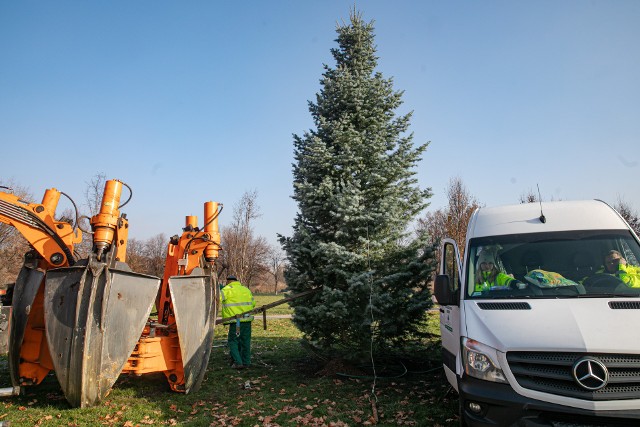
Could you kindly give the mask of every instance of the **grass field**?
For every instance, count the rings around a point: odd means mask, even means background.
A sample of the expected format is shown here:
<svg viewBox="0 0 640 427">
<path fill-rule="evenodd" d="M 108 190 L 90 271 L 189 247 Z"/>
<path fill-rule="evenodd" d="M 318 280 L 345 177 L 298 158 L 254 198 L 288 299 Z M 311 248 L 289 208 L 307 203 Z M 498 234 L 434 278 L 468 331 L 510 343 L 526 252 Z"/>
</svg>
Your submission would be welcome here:
<svg viewBox="0 0 640 427">
<path fill-rule="evenodd" d="M 320 370 L 328 371 L 323 362 L 300 345 L 300 333 L 288 319 L 269 320 L 266 331 L 258 318 L 253 326 L 253 367 L 239 372 L 230 368 L 225 343 L 225 329 L 219 325 L 206 376 L 200 391 L 186 395 L 171 392 L 162 374 L 146 375 L 141 377 L 121 376 L 108 397 L 96 408 L 70 409 L 52 372 L 40 386 L 28 388 L 24 396 L 0 399 L 0 421 L 9 421 L 11 426 L 72 426 L 95 425 L 119 426 L 172 425 L 197 426 L 347 426 L 374 425 L 376 413 L 378 426 L 457 426 L 457 397 L 449 388 L 442 372 L 437 337 L 422 343 L 413 358 L 376 361 L 377 378 L 374 383 L 371 367 L 359 367 L 358 375 L 333 368 L 330 375 L 319 375 Z M 0 386 L 8 385 L 6 359 L 2 359 Z M 437 315 L 429 313 L 429 329 L 437 331 Z"/>
<path fill-rule="evenodd" d="M 256 307 L 258 307 L 276 302 L 285 299 L 286 295 L 281 294 L 277 295 L 269 294 L 253 294 L 256 301 Z M 267 315 L 274 315 L 293 314 L 293 311 L 286 302 L 282 304 L 267 310 Z"/>
</svg>

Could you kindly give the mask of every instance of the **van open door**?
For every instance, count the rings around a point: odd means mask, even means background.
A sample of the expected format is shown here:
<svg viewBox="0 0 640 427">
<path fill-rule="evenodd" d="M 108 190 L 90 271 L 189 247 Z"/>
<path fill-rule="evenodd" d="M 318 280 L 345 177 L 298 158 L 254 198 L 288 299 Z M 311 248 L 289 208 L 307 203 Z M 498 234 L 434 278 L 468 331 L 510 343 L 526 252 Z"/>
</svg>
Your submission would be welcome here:
<svg viewBox="0 0 640 427">
<path fill-rule="evenodd" d="M 460 350 L 460 299 L 461 295 L 460 288 L 461 267 L 459 250 L 454 240 L 450 239 L 444 239 L 442 244 L 439 271 L 434 284 L 434 294 L 440 306 L 440 327 L 442 346 L 442 354 L 445 373 L 450 384 L 457 390 L 457 356 Z"/>
</svg>

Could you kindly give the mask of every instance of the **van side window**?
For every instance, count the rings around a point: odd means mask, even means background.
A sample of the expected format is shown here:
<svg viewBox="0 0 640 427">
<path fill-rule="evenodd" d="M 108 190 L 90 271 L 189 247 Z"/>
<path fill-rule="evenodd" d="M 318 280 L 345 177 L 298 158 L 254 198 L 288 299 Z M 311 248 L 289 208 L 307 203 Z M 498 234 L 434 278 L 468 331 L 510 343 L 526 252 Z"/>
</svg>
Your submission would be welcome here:
<svg viewBox="0 0 640 427">
<path fill-rule="evenodd" d="M 622 249 L 622 251 L 627 262 L 631 264 L 632 265 L 638 266 L 639 264 L 638 260 L 631 249 L 629 245 L 626 241 L 622 241 L 620 242 Z"/>
<path fill-rule="evenodd" d="M 449 276 L 450 280 L 450 285 L 453 291 L 459 290 L 458 262 L 457 261 L 455 247 L 450 243 L 446 243 L 443 248 L 444 262 L 444 269 L 443 273 Z"/>
</svg>

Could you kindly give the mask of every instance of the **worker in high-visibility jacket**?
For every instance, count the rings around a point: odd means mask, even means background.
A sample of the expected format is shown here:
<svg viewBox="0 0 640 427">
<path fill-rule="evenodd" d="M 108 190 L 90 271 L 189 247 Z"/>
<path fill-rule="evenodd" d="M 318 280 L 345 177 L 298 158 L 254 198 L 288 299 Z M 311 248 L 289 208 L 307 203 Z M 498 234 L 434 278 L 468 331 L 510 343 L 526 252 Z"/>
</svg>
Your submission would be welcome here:
<svg viewBox="0 0 640 427">
<path fill-rule="evenodd" d="M 511 275 L 501 272 L 498 268 L 493 254 L 488 250 L 482 250 L 478 257 L 476 269 L 476 277 L 474 290 L 474 294 L 479 294 L 498 289 L 506 289 L 519 282 Z"/>
<path fill-rule="evenodd" d="M 597 273 L 607 273 L 615 276 L 620 279 L 623 283 L 632 288 L 640 288 L 640 267 L 631 265 L 630 266 L 620 252 L 616 250 L 611 250 L 605 255 L 603 266 Z"/>
<path fill-rule="evenodd" d="M 223 322 L 229 325 L 228 338 L 228 345 L 231 357 L 233 361 L 232 368 L 237 369 L 243 369 L 251 366 L 251 326 L 254 316 L 243 313 L 253 310 L 256 304 L 253 296 L 250 290 L 241 284 L 235 276 L 231 275 L 227 277 L 227 284 L 220 291 L 220 299 L 222 310 L 221 314 L 222 318 L 235 317 L 235 319 Z"/>
</svg>

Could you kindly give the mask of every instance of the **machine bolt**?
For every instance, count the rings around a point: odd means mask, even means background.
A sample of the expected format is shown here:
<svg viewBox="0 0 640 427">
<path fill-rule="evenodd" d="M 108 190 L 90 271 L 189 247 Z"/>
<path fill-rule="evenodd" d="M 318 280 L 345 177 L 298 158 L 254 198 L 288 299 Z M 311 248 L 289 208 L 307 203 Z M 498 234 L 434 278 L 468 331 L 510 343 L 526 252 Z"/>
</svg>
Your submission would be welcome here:
<svg viewBox="0 0 640 427">
<path fill-rule="evenodd" d="M 64 256 L 60 253 L 54 253 L 50 258 L 51 263 L 55 265 L 61 264 L 64 260 Z"/>
<path fill-rule="evenodd" d="M 177 380 L 177 376 L 175 374 L 171 374 L 169 377 L 169 380 L 172 382 L 176 382 Z"/>
<path fill-rule="evenodd" d="M 35 211 L 38 213 L 40 213 L 44 211 L 44 207 L 41 205 L 39 205 L 35 207 Z"/>
</svg>

